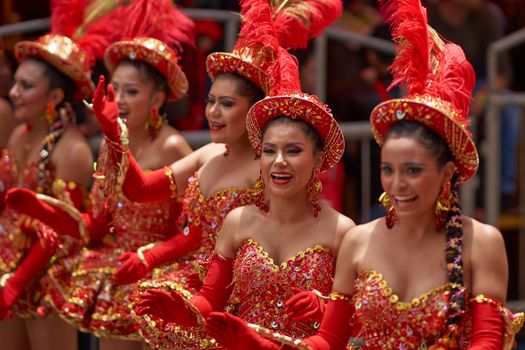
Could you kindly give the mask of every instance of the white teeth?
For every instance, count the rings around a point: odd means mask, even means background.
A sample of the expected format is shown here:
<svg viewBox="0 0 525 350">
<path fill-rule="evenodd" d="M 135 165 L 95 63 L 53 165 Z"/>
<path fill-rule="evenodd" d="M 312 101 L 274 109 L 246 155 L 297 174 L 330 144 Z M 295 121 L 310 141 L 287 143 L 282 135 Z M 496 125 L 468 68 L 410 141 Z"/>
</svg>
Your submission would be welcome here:
<svg viewBox="0 0 525 350">
<path fill-rule="evenodd" d="M 276 174 L 272 174 L 272 177 L 277 178 L 283 179 L 287 179 L 291 178 L 291 175 Z"/>
<path fill-rule="evenodd" d="M 409 201 L 415 199 L 415 196 L 395 196 L 394 198 L 398 201 L 402 202 L 405 201 Z"/>
</svg>

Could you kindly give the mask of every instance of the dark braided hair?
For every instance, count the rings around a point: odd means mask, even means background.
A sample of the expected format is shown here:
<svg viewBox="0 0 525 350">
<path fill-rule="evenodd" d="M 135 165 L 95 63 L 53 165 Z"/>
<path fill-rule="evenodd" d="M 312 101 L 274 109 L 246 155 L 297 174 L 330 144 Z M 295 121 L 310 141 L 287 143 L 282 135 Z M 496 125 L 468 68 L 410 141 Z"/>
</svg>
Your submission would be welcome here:
<svg viewBox="0 0 525 350">
<path fill-rule="evenodd" d="M 451 178 L 451 191 L 452 197 L 450 210 L 448 211 L 445 225 L 446 237 L 446 245 L 445 258 L 447 266 L 447 271 L 448 279 L 452 286 L 449 298 L 449 311 L 447 323 L 449 328 L 446 336 L 456 332 L 457 325 L 465 309 L 466 303 L 466 299 L 464 283 L 462 254 L 463 248 L 463 235 L 460 202 L 459 203 L 457 173 Z M 404 136 L 413 138 L 434 155 L 440 169 L 454 159 L 448 145 L 442 137 L 433 130 L 425 125 L 414 121 L 405 121 L 394 123 L 385 135 L 385 141 L 392 137 Z"/>
</svg>

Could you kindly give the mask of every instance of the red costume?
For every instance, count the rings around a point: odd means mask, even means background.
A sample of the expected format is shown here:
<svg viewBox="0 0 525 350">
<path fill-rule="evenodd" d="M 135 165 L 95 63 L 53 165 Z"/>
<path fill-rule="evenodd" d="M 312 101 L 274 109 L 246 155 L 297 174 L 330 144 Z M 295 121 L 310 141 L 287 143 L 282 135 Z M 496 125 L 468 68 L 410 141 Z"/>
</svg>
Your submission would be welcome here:
<svg viewBox="0 0 525 350">
<path fill-rule="evenodd" d="M 511 349 L 514 335 L 523 322 L 523 314 L 512 315 L 500 303 L 482 295 L 471 298 L 463 283 L 463 277 L 461 216 L 457 197 L 452 195 L 446 226 L 447 232 L 446 263 L 449 282 L 437 287 L 410 301 L 401 301 L 378 271 L 359 271 L 355 280 L 353 297 L 343 296 L 335 292 L 336 297 L 328 305 L 318 335 L 294 343 L 293 347 L 303 349 L 344 349 L 350 336 L 350 343 L 364 349 L 415 349 L 428 348 L 436 350 L 455 349 Z M 443 41 L 435 31 L 427 25 L 426 11 L 417 0 L 384 1 L 383 8 L 397 44 L 398 54 L 391 68 L 394 78 L 393 84 L 404 84 L 409 92 L 406 97 L 382 102 L 371 113 L 372 131 L 379 145 L 383 143 L 385 135 L 392 125 L 402 120 L 409 120 L 424 124 L 440 135 L 449 145 L 457 171 L 457 181 L 462 182 L 474 175 L 478 166 L 478 157 L 475 145 L 468 129 L 468 109 L 475 77 L 473 70 L 459 47 L 452 43 Z M 386 218 L 388 227 L 395 222 L 395 215 L 390 211 Z M 278 349 L 277 344 L 254 347 L 260 349 Z"/>
<path fill-rule="evenodd" d="M 128 161 L 127 132 L 123 123 L 117 136 L 119 143 L 108 137 L 97 162 L 97 170 L 91 196 L 92 205 L 87 213 L 67 211 L 48 205 L 26 193 L 17 194 L 34 203 L 34 209 L 19 207 L 19 211 L 30 211 L 33 216 L 57 228 L 60 234 L 82 237 L 86 246 L 80 253 L 61 260 L 49 269 L 48 295 L 56 310 L 62 317 L 79 329 L 101 336 L 140 340 L 138 326 L 130 312 L 131 296 L 136 292 L 136 285 L 120 284 L 115 275 L 121 264 L 119 258 L 122 253 L 136 251 L 144 245 L 166 240 L 178 231 L 177 217 L 180 213 L 180 204 L 174 197 L 159 198 L 149 203 L 134 203 L 123 194 L 125 172 L 130 167 L 139 167 L 135 160 Z M 187 79 L 178 64 L 179 56 L 174 49 L 180 49 L 180 43 L 193 43 L 192 21 L 176 9 L 170 0 L 162 1 L 136 1 L 119 9 L 119 20 L 126 19 L 125 26 L 116 30 L 120 40 L 105 48 L 104 59 L 109 72 L 113 72 L 119 63 L 126 60 L 143 62 L 152 66 L 166 79 L 168 90 L 167 99 L 176 100 L 185 94 L 188 88 Z M 96 108 L 104 103 L 118 113 L 113 89 L 105 101 L 103 95 L 103 78 L 94 96 L 94 113 L 103 113 Z"/>
<path fill-rule="evenodd" d="M 136 308 L 136 313 L 143 316 L 150 328 L 142 328 L 143 334 L 150 334 L 149 345 L 155 348 L 168 349 L 175 348 L 196 349 L 222 347 L 208 335 L 204 327 L 204 318 L 214 311 L 226 310 L 240 317 L 243 322 L 251 322 L 288 336 L 311 335 L 315 333 L 319 325 L 318 319 L 293 319 L 288 316 L 286 300 L 295 294 L 314 289 L 321 293 L 327 294 L 331 287 L 334 273 L 335 257 L 330 250 L 320 246 L 315 246 L 297 254 L 277 267 L 255 240 L 250 239 L 243 242 L 236 254 L 235 260 L 225 258 L 216 253 L 210 260 L 206 277 L 198 294 L 188 294 L 184 289 L 176 292 L 148 291 Z M 326 106 L 315 97 L 300 92 L 297 62 L 287 51 L 277 45 L 277 25 L 273 22 L 271 10 L 267 3 L 255 1 L 242 1 L 241 5 L 244 21 L 241 36 L 251 29 L 247 34 L 262 39 L 255 34 L 264 31 L 266 43 L 272 49 L 265 52 L 276 56 L 278 64 L 272 67 L 270 80 L 265 81 L 271 95 L 254 104 L 247 116 L 247 128 L 250 141 L 257 153 L 261 152 L 261 130 L 268 121 L 283 115 L 304 120 L 318 132 L 324 144 L 322 170 L 326 170 L 338 162 L 344 150 L 344 139 L 340 128 Z M 222 54 L 222 65 L 208 70 L 211 74 L 225 66 L 230 67 L 233 54 Z M 337 2 L 330 13 L 335 18 L 341 9 Z M 285 7 L 275 11 L 273 18 L 281 16 L 280 10 L 294 12 L 289 8 Z M 313 21 L 312 30 L 320 30 L 319 23 Z M 296 18 L 285 17 L 295 24 L 301 21 Z M 259 197 L 255 205 L 265 206 Z M 244 71 L 253 72 L 257 70 L 247 67 Z M 282 40 L 290 40 L 288 36 L 283 34 Z M 250 49 L 243 49 L 240 53 L 249 53 Z M 315 296 L 314 304 L 320 303 Z M 245 62 L 240 66 L 249 66 Z"/>
<path fill-rule="evenodd" d="M 44 277 L 27 286 L 33 279 L 44 272 L 47 266 L 57 258 L 67 256 L 76 251 L 81 242 L 70 238 L 60 238 L 48 227 L 37 221 L 18 214 L 15 210 L 8 208 L 3 211 L 0 220 L 3 229 L 0 235 L 0 243 L 3 248 L 0 258 L 0 270 L 3 275 L 0 285 L 0 319 L 4 317 L 9 308 L 13 305 L 25 289 L 26 297 L 15 305 L 15 310 L 18 315 L 26 317 L 36 315 L 37 311 L 41 315 L 47 312 L 45 299 L 48 282 Z M 105 16 L 87 19 L 84 3 L 74 7 L 64 1 L 55 1 L 53 4 L 50 34 L 43 36 L 34 41 L 21 41 L 15 47 L 15 55 L 18 61 L 32 58 L 43 61 L 70 79 L 75 85 L 75 99 L 88 98 L 95 89 L 89 75 L 90 68 L 95 64 L 96 59 L 102 56 L 104 48 L 114 36 L 107 33 L 115 28 L 110 25 L 115 22 L 116 11 L 108 13 Z M 82 209 L 84 204 L 84 190 L 74 183 L 55 178 L 55 170 L 50 160 L 55 146 L 60 140 L 69 125 L 73 121 L 67 110 L 68 100 L 59 112 L 50 102 L 43 116 L 49 127 L 48 131 L 36 160 L 24 167 L 16 162 L 9 152 L 2 151 L 2 165 L 0 193 L 0 210 L 4 207 L 5 194 L 8 189 L 17 186 L 61 199 L 67 205 Z M 26 125 L 28 131 L 32 125 Z"/>
</svg>

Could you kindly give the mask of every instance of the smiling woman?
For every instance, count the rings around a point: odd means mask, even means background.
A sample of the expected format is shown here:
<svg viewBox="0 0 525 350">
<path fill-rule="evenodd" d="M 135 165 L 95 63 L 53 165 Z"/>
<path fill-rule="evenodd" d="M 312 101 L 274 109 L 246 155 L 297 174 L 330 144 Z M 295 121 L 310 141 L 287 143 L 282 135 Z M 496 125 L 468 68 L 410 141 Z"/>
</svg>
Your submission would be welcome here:
<svg viewBox="0 0 525 350">
<path fill-rule="evenodd" d="M 278 63 L 271 72 L 274 83 L 270 95 L 254 104 L 248 113 L 247 128 L 250 142 L 259 156 L 260 176 L 256 184 L 256 200 L 254 204 L 234 209 L 227 215 L 220 230 L 214 252 L 208 264 L 207 273 L 199 292 L 190 298 L 182 292 L 147 291 L 136 309 L 138 314 L 161 318 L 181 326 L 187 334 L 209 332 L 201 343 L 202 348 L 213 347 L 216 340 L 224 347 L 231 349 L 248 349 L 242 328 L 248 323 L 256 323 L 260 328 L 274 331 L 293 337 L 304 337 L 315 333 L 325 301 L 306 291 L 314 290 L 326 295 L 331 287 L 336 255 L 344 233 L 355 225 L 351 220 L 317 199 L 321 189 L 319 174 L 338 163 L 344 149 L 344 140 L 341 130 L 327 107 L 314 96 L 300 92 L 297 62 L 286 50 L 280 49 L 278 53 Z M 254 2 L 259 13 L 268 14 L 269 6 L 266 1 Z M 230 313 L 222 313 L 225 304 Z M 336 13 L 340 3 L 334 3 Z M 296 315 L 300 309 L 304 314 Z M 293 299 L 286 304 L 288 297 Z"/>
</svg>

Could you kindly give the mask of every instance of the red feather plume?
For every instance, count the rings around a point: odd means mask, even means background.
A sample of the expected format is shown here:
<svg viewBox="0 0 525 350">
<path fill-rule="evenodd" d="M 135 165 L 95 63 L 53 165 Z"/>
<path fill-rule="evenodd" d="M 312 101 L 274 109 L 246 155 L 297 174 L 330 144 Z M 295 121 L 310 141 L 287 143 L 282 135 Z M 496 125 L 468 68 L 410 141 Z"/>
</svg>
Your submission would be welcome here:
<svg viewBox="0 0 525 350">
<path fill-rule="evenodd" d="M 386 20 L 391 26 L 392 35 L 397 47 L 397 55 L 390 68 L 394 79 L 389 88 L 399 84 L 406 87 L 409 95 L 415 95 L 430 94 L 452 104 L 460 113 L 458 122 L 468 126 L 467 117 L 473 89 L 475 82 L 475 75 L 471 64 L 467 61 L 461 48 L 457 45 L 444 40 L 428 25 L 426 9 L 422 6 L 420 0 L 383 0 L 381 4 L 381 9 L 385 16 Z"/>
<path fill-rule="evenodd" d="M 182 44 L 194 46 L 195 41 L 194 32 L 194 22 L 176 8 L 172 0 L 158 0 L 154 1 L 148 0 L 135 0 L 132 4 L 128 6 L 125 14 L 126 22 L 125 26 L 121 29 L 123 33 L 123 37 L 129 39 L 137 37 L 149 37 L 157 39 L 165 43 L 180 52 L 182 51 Z"/>
<path fill-rule="evenodd" d="M 249 47 L 266 47 L 276 54 L 279 46 L 279 44 L 276 31 L 273 25 L 269 4 L 267 0 L 240 0 L 242 21 L 239 37 L 235 45 L 235 48 Z"/>
<path fill-rule="evenodd" d="M 50 34 L 62 35 L 67 37 L 72 38 L 77 28 L 81 26 L 83 22 L 84 14 L 88 1 L 89 0 L 51 0 L 50 6 L 51 8 L 51 27 Z"/>
<path fill-rule="evenodd" d="M 62 35 L 72 39 L 86 53 L 87 66 L 93 66 L 98 58 L 102 57 L 105 49 L 109 44 L 119 39 L 120 27 L 122 21 L 121 12 L 122 8 L 118 6 L 118 2 L 112 2 L 106 0 L 102 3 L 96 0 L 51 0 L 51 29 L 50 34 Z M 92 7 L 96 9 L 96 17 L 91 13 Z"/>
<path fill-rule="evenodd" d="M 342 0 L 272 0 L 272 9 L 275 26 L 278 34 L 280 45 L 287 49 L 305 48 L 308 44 L 309 39 L 319 36 L 325 28 L 331 24 L 341 15 L 342 9 Z"/>
</svg>

